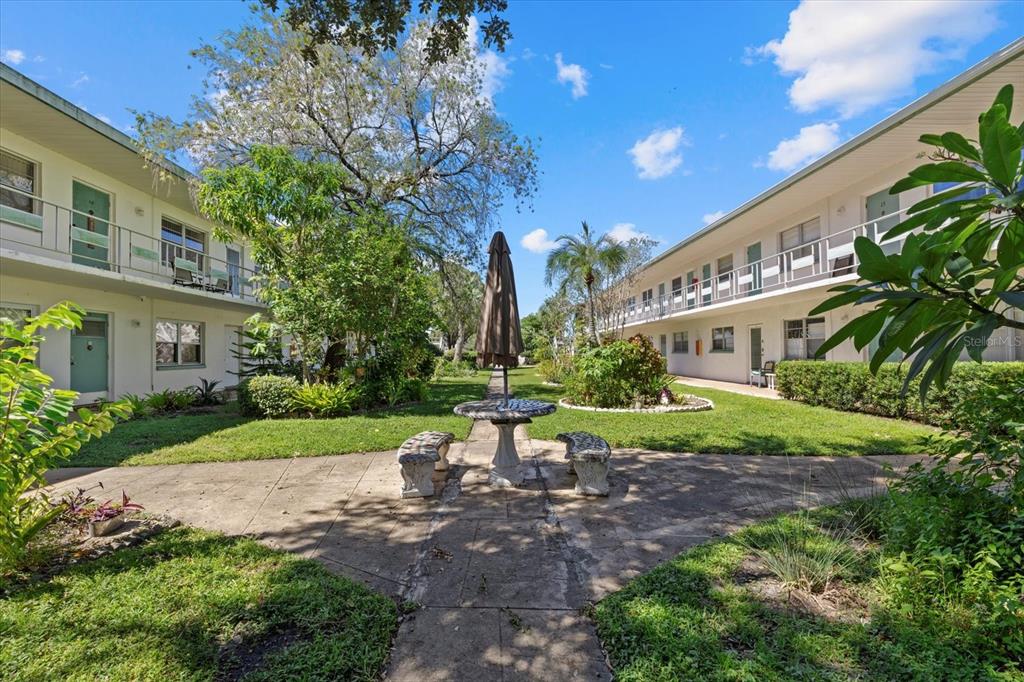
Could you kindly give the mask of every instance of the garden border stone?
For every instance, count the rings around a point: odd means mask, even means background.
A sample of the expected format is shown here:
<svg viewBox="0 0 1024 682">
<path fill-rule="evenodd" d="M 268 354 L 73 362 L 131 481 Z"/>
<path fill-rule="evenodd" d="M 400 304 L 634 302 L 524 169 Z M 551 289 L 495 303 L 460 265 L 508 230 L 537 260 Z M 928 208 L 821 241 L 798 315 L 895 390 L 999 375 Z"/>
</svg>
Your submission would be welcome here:
<svg viewBox="0 0 1024 682">
<path fill-rule="evenodd" d="M 564 398 L 559 401 L 559 406 L 571 409 L 585 411 L 613 413 L 664 413 L 708 411 L 715 408 L 712 400 L 688 394 L 685 394 L 689 400 L 698 401 L 698 404 L 658 405 L 653 407 L 636 409 L 632 408 L 604 408 L 571 404 Z"/>
</svg>

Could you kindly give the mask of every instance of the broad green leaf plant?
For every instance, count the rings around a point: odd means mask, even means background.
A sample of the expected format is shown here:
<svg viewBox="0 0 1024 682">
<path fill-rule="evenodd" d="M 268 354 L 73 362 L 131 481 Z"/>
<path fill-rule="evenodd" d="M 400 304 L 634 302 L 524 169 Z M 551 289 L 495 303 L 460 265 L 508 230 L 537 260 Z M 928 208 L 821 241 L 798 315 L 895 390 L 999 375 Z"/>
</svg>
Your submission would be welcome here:
<svg viewBox="0 0 1024 682">
<path fill-rule="evenodd" d="M 87 441 L 111 430 L 117 418 L 129 418 L 132 410 L 126 402 L 109 403 L 99 410 L 79 409 L 75 418 L 69 420 L 78 392 L 51 388 L 52 379 L 37 366 L 39 347 L 45 338 L 40 332 L 45 329 L 80 329 L 83 309 L 65 301 L 25 321 L 21 327 L 8 318 L 0 318 L 0 332 L 3 342 L 0 346 L 0 396 L 3 411 L 0 415 L 0 566 L 16 565 L 30 540 L 61 512 L 61 507 L 52 505 L 46 496 L 32 491 L 45 483 L 44 472 L 66 460 Z"/>
<path fill-rule="evenodd" d="M 849 338 L 859 351 L 877 338 L 879 347 L 870 360 L 871 372 L 899 351 L 909 358 L 903 391 L 920 374 L 920 394 L 923 401 L 932 382 L 943 385 L 963 351 L 979 363 L 992 334 L 1000 328 L 1024 329 L 1024 322 L 1012 312 L 1024 310 L 1024 197 L 1022 151 L 1024 144 L 1024 123 L 1010 123 L 1014 88 L 1008 84 L 1000 90 L 991 107 L 979 117 L 977 140 L 955 132 L 922 135 L 920 141 L 934 148 L 929 163 L 915 169 L 891 188 L 890 194 L 937 183 L 958 183 L 952 188 L 935 193 L 910 207 L 906 219 L 888 231 L 882 240 L 905 236 L 900 254 L 887 255 L 873 240 L 859 236 L 854 245 L 860 264 L 858 270 L 862 283 L 833 288 L 838 293 L 811 311 L 813 316 L 846 305 L 873 307 L 841 328 L 818 351 L 819 357 Z"/>
</svg>

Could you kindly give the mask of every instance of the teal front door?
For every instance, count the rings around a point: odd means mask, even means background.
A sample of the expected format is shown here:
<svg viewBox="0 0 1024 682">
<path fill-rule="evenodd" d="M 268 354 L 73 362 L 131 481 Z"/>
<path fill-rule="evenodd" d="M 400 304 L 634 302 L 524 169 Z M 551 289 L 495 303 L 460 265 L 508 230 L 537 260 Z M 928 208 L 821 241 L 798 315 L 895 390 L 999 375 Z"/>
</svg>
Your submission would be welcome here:
<svg viewBox="0 0 1024 682">
<path fill-rule="evenodd" d="M 866 200 L 867 236 L 877 242 L 881 239 L 883 235 L 900 221 L 899 216 L 894 215 L 900 211 L 899 196 L 889 194 L 888 190 L 884 190 L 869 196 Z M 899 252 L 899 241 L 881 245 L 883 250 L 888 256 Z"/>
<path fill-rule="evenodd" d="M 71 344 L 71 376 L 70 389 L 83 394 L 101 393 L 108 391 L 108 345 L 109 323 L 108 314 L 90 313 L 83 318 L 82 329 L 72 331 Z"/>
<path fill-rule="evenodd" d="M 752 280 L 749 286 L 748 295 L 755 295 L 761 293 L 762 281 L 762 276 L 761 271 L 762 265 L 759 261 L 761 260 L 761 241 L 747 246 L 746 260 L 750 268 L 750 273 Z"/>
<path fill-rule="evenodd" d="M 109 270 L 111 201 L 109 194 L 73 180 L 72 193 L 72 215 L 71 238 L 72 261 L 77 264 L 87 265 Z"/>
</svg>

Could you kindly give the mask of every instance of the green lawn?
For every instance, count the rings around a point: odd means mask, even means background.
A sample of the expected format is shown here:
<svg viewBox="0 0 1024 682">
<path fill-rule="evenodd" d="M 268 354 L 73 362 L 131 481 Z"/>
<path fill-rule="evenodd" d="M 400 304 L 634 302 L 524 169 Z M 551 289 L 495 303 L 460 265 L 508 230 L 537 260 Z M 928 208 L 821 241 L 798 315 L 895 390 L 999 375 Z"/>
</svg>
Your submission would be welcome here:
<svg viewBox="0 0 1024 682">
<path fill-rule="evenodd" d="M 478 372 L 475 376 L 443 379 L 431 384 L 431 399 L 423 403 L 324 420 L 300 419 L 256 420 L 240 416 L 234 403 L 214 413 L 145 418 L 122 423 L 102 438 L 88 443 L 70 460 L 68 466 L 109 466 L 247 460 L 340 454 L 396 448 L 408 437 L 424 430 L 443 430 L 453 432 L 459 440 L 468 436 L 471 420 L 453 415 L 452 409 L 458 402 L 481 399 L 490 373 Z"/>
<path fill-rule="evenodd" d="M 918 454 L 922 452 L 921 439 L 936 430 L 920 424 L 840 411 L 788 401 L 778 401 L 677 384 L 672 389 L 713 400 L 716 409 L 704 412 L 651 414 L 597 413 L 561 408 L 549 416 L 536 419 L 529 429 L 531 437 L 552 440 L 558 432 L 578 430 L 590 431 L 604 437 L 613 447 L 630 447 L 679 452 L 814 455 Z M 533 368 L 520 368 L 510 373 L 510 384 L 517 397 L 557 401 L 563 394 L 561 388 L 544 385 Z"/>
<path fill-rule="evenodd" d="M 141 545 L 73 566 L 49 579 L 16 585 L 0 596 L 0 680 L 211 680 L 216 679 L 275 680 L 378 680 L 397 624 L 396 607 L 390 600 L 346 579 L 332 575 L 318 563 L 265 548 L 254 541 L 178 527 Z"/>
<path fill-rule="evenodd" d="M 881 682 L 896 680 L 1024 680 L 1018 668 L 1007 660 L 1000 673 L 981 662 L 969 636 L 978 636 L 953 609 L 932 608 L 928 613 L 900 609 L 877 576 L 878 548 L 868 545 L 841 575 L 840 585 L 866 620 L 829 618 L 777 601 L 769 602 L 747 588 L 742 563 L 748 554 L 743 535 L 762 548 L 778 535 L 780 524 L 797 523 L 791 515 L 759 524 L 715 543 L 695 547 L 638 578 L 594 607 L 593 617 L 617 679 L 623 682 L 666 682 L 684 680 L 752 682 L 792 680 L 866 680 Z M 835 541 L 834 537 L 811 529 L 810 546 L 823 547 Z"/>
</svg>

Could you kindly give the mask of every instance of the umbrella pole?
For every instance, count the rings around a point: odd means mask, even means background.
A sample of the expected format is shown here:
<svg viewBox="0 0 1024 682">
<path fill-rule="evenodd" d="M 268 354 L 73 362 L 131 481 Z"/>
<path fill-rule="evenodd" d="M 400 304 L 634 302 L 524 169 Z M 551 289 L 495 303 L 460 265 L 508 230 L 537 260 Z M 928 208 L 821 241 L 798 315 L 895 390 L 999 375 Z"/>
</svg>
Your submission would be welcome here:
<svg viewBox="0 0 1024 682">
<path fill-rule="evenodd" d="M 508 376 L 507 367 L 503 366 L 502 368 L 503 372 L 503 380 L 504 402 L 504 406 L 508 408 Z"/>
</svg>

